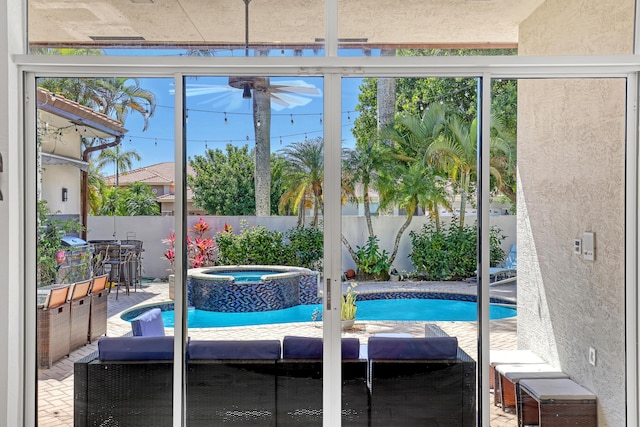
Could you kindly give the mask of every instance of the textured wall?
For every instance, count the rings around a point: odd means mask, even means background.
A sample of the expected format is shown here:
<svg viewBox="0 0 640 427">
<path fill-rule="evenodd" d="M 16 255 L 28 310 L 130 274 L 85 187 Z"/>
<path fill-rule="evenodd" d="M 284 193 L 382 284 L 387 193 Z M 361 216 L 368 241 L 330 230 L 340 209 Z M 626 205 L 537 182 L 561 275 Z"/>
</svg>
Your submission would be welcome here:
<svg viewBox="0 0 640 427">
<path fill-rule="evenodd" d="M 518 99 L 518 166 L 519 170 L 518 209 L 518 273 L 519 347 L 532 349 L 552 364 L 557 366 L 598 396 L 599 426 L 625 426 L 625 346 L 624 318 L 625 292 L 624 262 L 625 130 L 625 81 L 621 79 L 593 79 L 589 80 L 520 80 Z M 521 26 L 520 54 L 578 54 L 631 53 L 633 1 L 551 1 L 546 2 Z M 584 231 L 594 231 L 596 236 L 596 261 L 586 261 L 572 254 L 573 238 L 581 238 Z M 595 367 L 588 363 L 589 346 L 597 350 L 597 363 Z"/>
</svg>

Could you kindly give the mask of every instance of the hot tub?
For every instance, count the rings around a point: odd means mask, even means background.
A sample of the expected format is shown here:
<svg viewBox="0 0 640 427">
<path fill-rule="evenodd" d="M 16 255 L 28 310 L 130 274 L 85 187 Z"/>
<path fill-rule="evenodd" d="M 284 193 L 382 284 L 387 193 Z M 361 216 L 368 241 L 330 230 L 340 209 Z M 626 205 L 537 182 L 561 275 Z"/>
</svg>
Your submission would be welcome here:
<svg viewBox="0 0 640 427">
<path fill-rule="evenodd" d="M 187 275 L 187 296 L 189 305 L 201 310 L 221 312 L 248 312 L 278 310 L 302 304 L 311 304 L 319 302 L 318 291 L 318 281 L 319 273 L 305 268 L 298 267 L 251 265 L 249 266 L 221 266 L 190 269 Z"/>
</svg>

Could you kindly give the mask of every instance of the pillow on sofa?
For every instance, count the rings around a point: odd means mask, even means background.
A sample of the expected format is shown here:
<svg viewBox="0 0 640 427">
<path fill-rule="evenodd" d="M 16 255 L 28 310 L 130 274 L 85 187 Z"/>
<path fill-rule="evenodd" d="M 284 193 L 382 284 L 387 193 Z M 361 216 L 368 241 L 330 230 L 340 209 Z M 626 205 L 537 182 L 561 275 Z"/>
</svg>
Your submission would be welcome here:
<svg viewBox="0 0 640 427">
<path fill-rule="evenodd" d="M 156 337 L 165 336 L 164 323 L 162 317 L 160 308 L 154 308 L 142 313 L 131 321 L 131 325 L 134 336 L 139 336 Z"/>
<path fill-rule="evenodd" d="M 368 357 L 370 360 L 383 359 L 399 359 L 408 360 L 413 359 L 434 360 L 445 359 L 454 361 L 457 357 L 458 342 L 456 337 L 441 337 L 409 338 L 370 337 L 368 343 Z"/>
<path fill-rule="evenodd" d="M 291 336 L 285 336 L 283 340 L 283 359 L 322 359 L 323 355 L 323 343 L 322 338 L 303 337 Z M 342 338 L 342 359 L 359 359 L 360 345 L 358 338 Z"/>
<path fill-rule="evenodd" d="M 103 337 L 98 342 L 98 347 L 99 359 L 103 361 L 122 361 L 145 360 L 173 360 L 174 352 L 174 340 L 171 335 L 166 337 Z"/>
<path fill-rule="evenodd" d="M 270 340 L 226 341 L 222 340 L 212 341 L 194 341 L 190 341 L 188 350 L 190 360 L 227 360 L 234 359 L 257 360 L 275 360 L 280 358 L 281 350 L 281 345 L 279 340 Z"/>
</svg>

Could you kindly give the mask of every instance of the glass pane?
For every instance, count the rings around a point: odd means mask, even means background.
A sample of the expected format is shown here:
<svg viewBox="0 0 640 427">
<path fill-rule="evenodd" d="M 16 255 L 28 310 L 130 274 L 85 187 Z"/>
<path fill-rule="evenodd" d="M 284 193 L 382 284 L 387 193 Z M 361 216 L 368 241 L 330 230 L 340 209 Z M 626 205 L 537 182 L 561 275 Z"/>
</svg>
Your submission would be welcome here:
<svg viewBox="0 0 640 427">
<path fill-rule="evenodd" d="M 427 50 L 439 55 L 444 51 L 456 55 L 477 54 L 483 50 L 508 49 L 517 49 L 521 55 L 556 55 L 631 54 L 633 50 L 633 33 L 634 2 L 600 1 L 597 6 L 586 8 L 577 3 L 573 4 L 546 2 L 539 0 L 520 1 L 515 4 L 507 0 L 480 1 L 438 2 L 411 1 L 399 3 L 387 2 L 353 1 L 339 1 L 338 32 L 340 56 L 394 56 L 393 52 L 408 49 Z"/>
<path fill-rule="evenodd" d="M 323 259 L 322 197 L 323 177 L 323 82 L 322 78 L 232 77 L 186 77 L 187 148 L 189 197 L 194 201 L 189 209 L 187 254 L 189 261 L 187 296 L 189 306 L 188 333 L 191 340 L 188 369 L 187 414 L 189 423 L 219 423 L 283 425 L 322 425 L 322 338 L 321 300 L 318 288 Z"/>
<path fill-rule="evenodd" d="M 290 1 L 282 6 L 267 0 L 236 0 L 232 2 L 191 0 L 183 1 L 172 0 L 159 2 L 151 0 L 104 0 L 96 2 L 29 0 L 28 39 L 31 53 L 50 53 L 65 54 L 65 48 L 105 50 L 118 49 L 118 55 L 157 55 L 260 56 L 315 56 L 324 54 L 325 21 L 324 16 L 325 6 L 323 1 Z"/>
<path fill-rule="evenodd" d="M 477 335 L 476 285 L 470 280 L 476 270 L 476 244 L 475 213 L 471 208 L 476 197 L 474 182 L 476 156 L 475 121 L 477 114 L 477 79 L 399 78 L 344 79 L 343 117 L 350 115 L 343 123 L 352 133 L 344 142 L 343 190 L 348 196 L 343 207 L 344 259 L 346 281 L 344 306 L 348 308 L 351 293 L 355 291 L 355 323 L 344 330 L 344 338 L 358 338 L 369 361 L 370 413 L 371 425 L 466 425 L 475 423 L 475 366 Z M 448 354 L 430 354 L 429 344 L 439 340 L 438 350 Z M 444 357 L 451 357 L 454 361 L 443 362 Z"/>
<path fill-rule="evenodd" d="M 530 350 L 546 363 L 570 376 L 572 380 L 599 397 L 598 417 L 618 426 L 625 424 L 625 321 L 625 207 L 626 83 L 624 79 L 522 80 L 515 82 L 493 82 L 493 91 L 497 113 L 502 89 L 517 83 L 517 187 L 517 244 L 517 350 Z M 492 342 L 500 342 L 507 329 L 492 324 Z M 507 291 L 512 284 L 491 286 L 495 293 Z M 595 420 L 595 413 L 581 408 L 580 415 Z M 508 216 L 491 216 L 494 226 L 505 220 Z M 506 251 L 513 241 L 504 239 L 502 247 Z M 498 164 L 500 156 L 497 150 L 491 159 Z"/>
<path fill-rule="evenodd" d="M 141 425 L 170 422 L 172 415 L 172 332 L 148 312 L 150 304 L 162 306 L 170 300 L 166 267 L 160 264 L 164 248 L 162 242 L 172 227 L 173 217 L 159 215 L 165 198 L 172 199 L 173 149 L 173 96 L 169 93 L 170 79 L 56 78 L 38 79 L 37 135 L 39 172 L 38 195 L 38 264 L 37 355 L 38 377 L 37 395 L 38 423 L 44 425 L 100 424 L 106 422 Z M 145 338 L 132 345 L 131 335 L 165 335 L 169 337 Z M 152 407 L 129 396 L 144 396 L 153 400 Z M 161 141 L 145 135 L 145 130 L 165 136 Z"/>
</svg>

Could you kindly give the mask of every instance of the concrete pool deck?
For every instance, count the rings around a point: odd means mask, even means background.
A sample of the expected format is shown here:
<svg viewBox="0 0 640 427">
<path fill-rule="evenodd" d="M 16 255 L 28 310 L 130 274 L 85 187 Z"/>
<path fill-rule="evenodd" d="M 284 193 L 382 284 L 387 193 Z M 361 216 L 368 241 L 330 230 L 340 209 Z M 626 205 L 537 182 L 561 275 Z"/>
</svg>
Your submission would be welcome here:
<svg viewBox="0 0 640 427">
<path fill-rule="evenodd" d="M 38 369 L 38 393 L 37 398 L 38 426 L 73 426 L 73 363 L 81 358 L 90 354 L 98 349 L 96 340 L 57 362 L 49 369 Z M 322 336 L 322 325 L 309 322 L 272 325 L 193 329 L 189 331 L 189 336 L 193 339 L 280 339 L 285 335 Z M 108 311 L 108 336 L 123 336 L 131 331 L 131 324 L 119 318 L 121 313 L 136 306 L 165 302 L 169 300 L 169 288 L 167 282 L 151 282 L 129 295 L 121 294 L 116 301 L 115 294 L 109 294 Z M 477 291 L 476 283 L 458 282 L 404 282 L 358 282 L 357 292 L 384 291 L 414 292 L 436 292 L 475 295 Z M 361 321 L 356 320 L 354 328 L 344 332 L 344 336 L 360 338 L 363 342 L 367 337 L 380 332 L 405 332 L 417 337 L 424 336 L 424 322 L 402 321 Z M 490 348 L 495 349 L 516 349 L 517 318 L 510 318 L 491 321 Z M 471 357 L 476 358 L 477 328 L 475 322 L 434 322 L 450 335 L 458 338 L 459 344 Z M 503 413 L 501 409 L 491 405 L 491 427 L 510 427 L 518 425 L 514 415 Z M 490 287 L 491 296 L 512 301 L 516 300 L 516 283 Z M 167 333 L 172 334 L 172 330 L 168 328 Z"/>
</svg>

